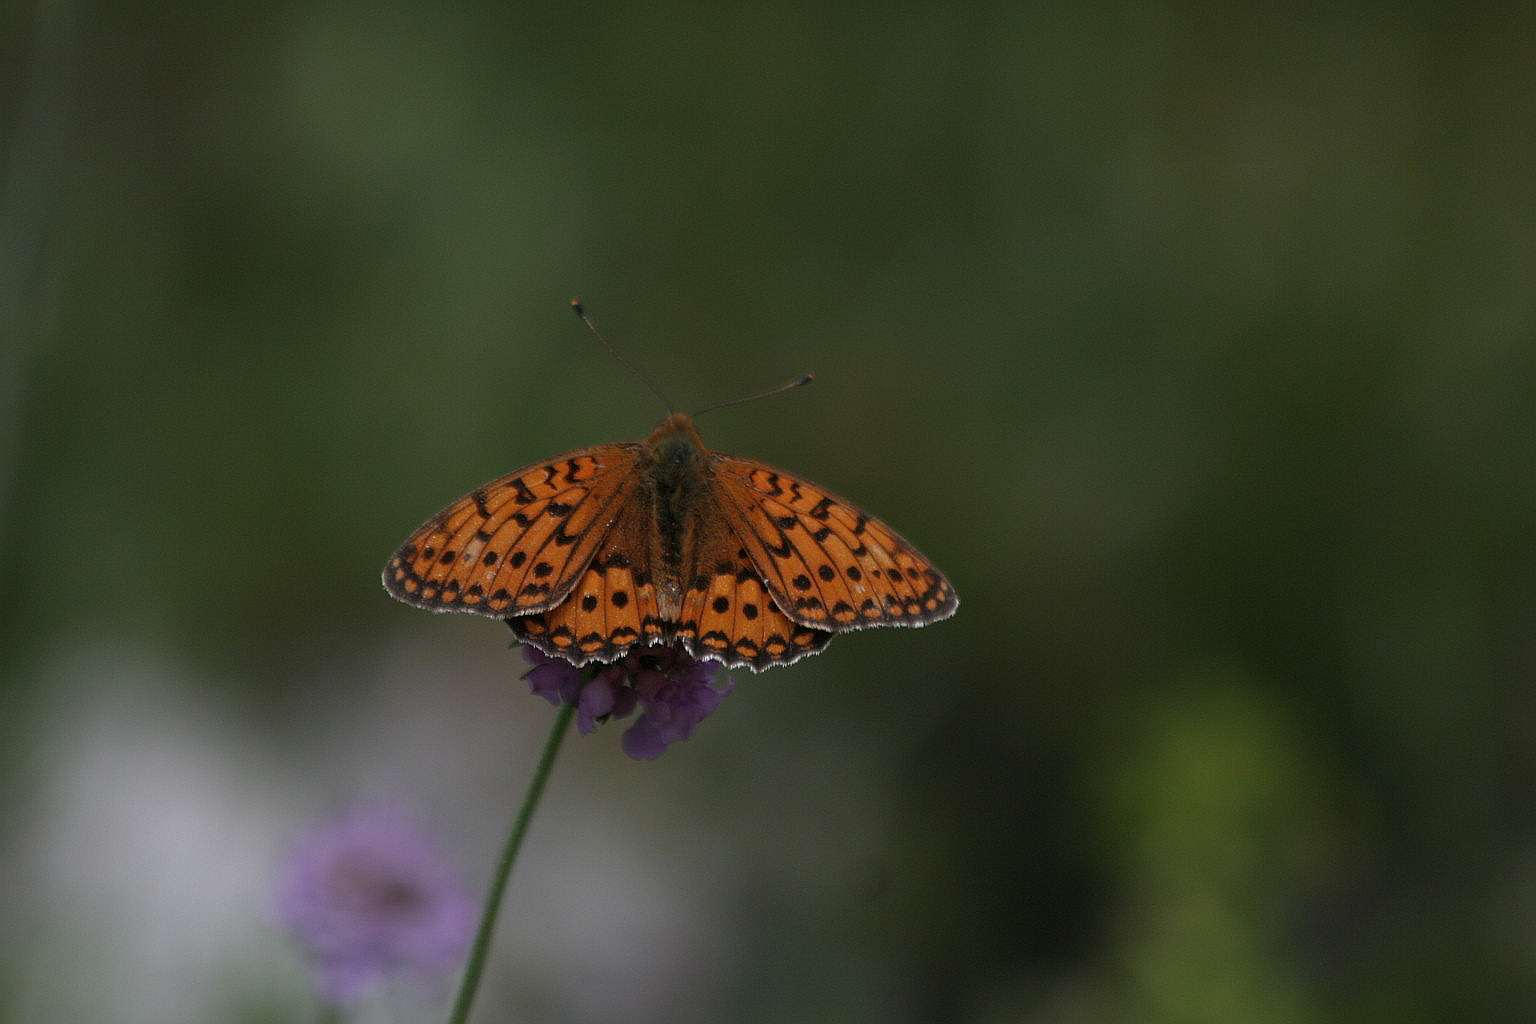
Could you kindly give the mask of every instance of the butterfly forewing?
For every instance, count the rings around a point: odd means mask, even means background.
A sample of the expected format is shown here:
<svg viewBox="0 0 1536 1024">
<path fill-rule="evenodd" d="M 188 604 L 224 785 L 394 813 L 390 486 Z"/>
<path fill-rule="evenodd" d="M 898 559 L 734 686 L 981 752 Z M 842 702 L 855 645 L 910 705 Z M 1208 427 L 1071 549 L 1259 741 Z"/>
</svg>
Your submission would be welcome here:
<svg viewBox="0 0 1536 1024">
<path fill-rule="evenodd" d="M 634 488 L 638 444 L 614 444 L 586 449 L 527 467 L 476 489 L 429 520 L 408 539 L 385 566 L 384 583 L 391 594 L 408 603 L 434 610 L 459 610 L 504 617 L 545 610 L 561 603 L 572 590 Z"/>
<path fill-rule="evenodd" d="M 739 457 L 717 456 L 715 467 L 726 509 L 766 587 L 784 611 L 798 622 L 821 630 L 838 631 L 885 625 L 917 626 L 948 617 L 958 604 L 954 590 L 940 572 L 914 547 L 886 525 L 812 483 L 765 464 Z"/>
</svg>

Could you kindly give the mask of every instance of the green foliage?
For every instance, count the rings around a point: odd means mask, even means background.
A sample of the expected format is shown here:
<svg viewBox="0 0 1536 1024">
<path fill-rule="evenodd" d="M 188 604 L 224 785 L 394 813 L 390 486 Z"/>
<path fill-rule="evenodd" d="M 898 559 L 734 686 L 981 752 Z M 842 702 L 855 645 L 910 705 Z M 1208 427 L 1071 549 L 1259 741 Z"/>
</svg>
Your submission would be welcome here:
<svg viewBox="0 0 1536 1024">
<path fill-rule="evenodd" d="M 745 883 L 736 930 L 744 961 L 719 1001 L 740 1021 L 855 1019 L 869 1005 L 886 1021 L 1384 1022 L 1528 1018 L 1536 1009 L 1530 920 L 1536 595 L 1536 323 L 1530 14 L 1497 7 L 1128 4 L 671 5 L 321 4 L 119 6 L 37 31 L 38 47 L 4 62 L 12 172 L 5 195 L 0 520 L 9 759 L 24 761 L 82 698 L 51 667 L 105 638 L 172 652 L 261 742 L 288 743 L 294 701 L 327 665 L 355 683 L 388 644 L 454 628 L 390 603 L 376 582 L 385 557 L 418 521 L 467 488 L 542 455 L 645 434 L 663 410 L 568 314 L 572 294 L 683 409 L 700 407 L 816 370 L 816 388 L 704 418 L 710 445 L 784 465 L 878 512 L 946 570 L 962 597 L 956 619 L 919 632 L 845 637 L 795 670 L 742 680 L 698 773 L 771 799 L 745 767 L 788 756 L 837 760 L 880 884 L 806 896 L 818 857 L 774 877 L 779 853 L 837 841 L 841 813 L 733 810 L 716 842 L 769 876 L 769 895 Z M 488 626 L 452 638 L 498 648 L 505 633 Z M 421 689 L 475 688 L 480 680 L 430 679 Z M 28 821 L 19 782 L 7 819 Z"/>
</svg>

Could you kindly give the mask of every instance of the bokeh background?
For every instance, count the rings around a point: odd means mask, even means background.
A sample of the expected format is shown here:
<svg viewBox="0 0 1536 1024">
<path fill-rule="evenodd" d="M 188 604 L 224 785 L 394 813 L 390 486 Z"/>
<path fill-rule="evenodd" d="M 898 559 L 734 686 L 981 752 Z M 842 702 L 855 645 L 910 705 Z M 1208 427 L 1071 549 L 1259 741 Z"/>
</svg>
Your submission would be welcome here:
<svg viewBox="0 0 1536 1024">
<path fill-rule="evenodd" d="M 932 629 L 855 634 L 792 669 L 748 675 L 692 740 L 645 766 L 622 757 L 615 727 L 569 743 L 514 880 L 479 1019 L 537 1022 L 1414 1022 L 1530 1019 L 1536 1012 L 1536 74 L 1536 9 L 1493 3 L 759 3 L 42 3 L 0 10 L 0 103 L 6 158 L 0 266 L 0 878 L 0 1018 L 18 1021 L 312 1020 L 307 971 L 268 914 L 272 864 L 293 837 L 348 800 L 380 796 L 412 805 L 479 888 L 553 713 L 526 692 L 504 628 L 470 616 L 431 617 L 388 600 L 377 581 L 385 557 L 421 519 L 472 486 L 547 454 L 644 435 L 664 410 L 566 310 L 579 294 L 609 335 L 686 410 L 817 372 L 815 387 L 705 418 L 710 444 L 782 465 L 860 501 L 913 539 L 957 584 L 960 613 Z M 440 1020 L 431 997 L 385 994 L 358 1019 Z"/>
</svg>

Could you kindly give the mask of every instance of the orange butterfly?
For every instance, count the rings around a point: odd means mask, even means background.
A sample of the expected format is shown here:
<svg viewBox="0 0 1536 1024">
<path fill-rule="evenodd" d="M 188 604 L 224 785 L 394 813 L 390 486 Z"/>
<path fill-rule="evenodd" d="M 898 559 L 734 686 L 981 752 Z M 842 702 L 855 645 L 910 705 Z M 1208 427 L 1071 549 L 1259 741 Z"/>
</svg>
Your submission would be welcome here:
<svg viewBox="0 0 1536 1024">
<path fill-rule="evenodd" d="M 714 452 L 705 447 L 688 414 L 670 413 L 644 443 L 601 444 L 529 466 L 474 490 L 423 524 L 391 558 L 382 576 L 387 592 L 407 603 L 436 611 L 467 611 L 505 620 L 520 640 L 576 664 L 616 661 L 637 645 L 680 644 L 695 658 L 758 670 L 792 662 L 824 648 L 833 633 L 876 626 L 919 626 L 951 616 L 958 604 L 953 587 L 927 559 L 889 527 L 814 484 L 757 461 Z"/>
</svg>

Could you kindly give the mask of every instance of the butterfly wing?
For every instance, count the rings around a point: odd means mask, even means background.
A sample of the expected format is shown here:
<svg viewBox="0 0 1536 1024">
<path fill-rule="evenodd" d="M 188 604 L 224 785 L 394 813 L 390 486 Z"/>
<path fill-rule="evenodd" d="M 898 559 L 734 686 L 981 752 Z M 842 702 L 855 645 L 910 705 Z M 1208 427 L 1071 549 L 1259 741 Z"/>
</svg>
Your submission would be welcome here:
<svg viewBox="0 0 1536 1024">
<path fill-rule="evenodd" d="M 715 659 L 730 667 L 747 667 L 757 671 L 773 666 L 790 664 L 827 646 L 831 633 L 793 620 L 784 614 L 764 586 L 763 578 L 729 524 L 717 517 L 711 520 L 711 529 L 703 536 L 696 564 L 702 569 L 684 593 L 676 635 L 696 659 Z"/>
<path fill-rule="evenodd" d="M 668 619 L 660 605 L 656 582 L 644 557 L 649 548 L 644 517 L 619 520 L 565 602 L 545 611 L 509 619 L 508 625 L 520 640 L 579 665 L 592 661 L 608 662 L 619 659 L 637 645 L 682 643 L 693 657 L 756 670 L 792 662 L 825 646 L 831 634 L 798 624 L 784 615 L 764 590 L 759 575 L 725 524 L 706 519 L 694 563 L 714 570 L 700 574 L 683 594 L 676 619 Z"/>
<path fill-rule="evenodd" d="M 636 513 L 632 503 L 616 509 L 617 519 L 564 601 L 544 610 L 508 619 L 508 625 L 519 639 L 549 654 L 581 665 L 593 660 L 607 662 L 619 659 L 635 644 L 662 643 L 671 632 L 660 616 L 655 583 L 651 576 L 647 557 L 650 547 L 645 535 L 647 521 Z"/>
<path fill-rule="evenodd" d="M 954 589 L 933 564 L 890 527 L 816 485 L 774 467 L 745 458 L 716 455 L 713 470 L 722 511 L 740 537 L 741 546 L 779 608 L 797 623 L 810 629 L 834 632 L 878 626 L 919 626 L 949 617 L 959 604 Z"/>
<path fill-rule="evenodd" d="M 682 434 L 682 428 L 660 431 L 646 444 L 603 445 L 534 464 L 475 490 L 423 524 L 392 557 L 384 572 L 384 587 L 399 600 L 436 611 L 463 610 L 505 619 L 519 639 L 576 663 L 615 661 L 637 645 L 682 643 L 694 657 L 757 670 L 798 660 L 823 648 L 834 632 L 883 625 L 917 626 L 950 616 L 958 604 L 953 588 L 931 563 L 892 529 L 815 485 L 757 461 L 707 452 L 685 421 L 695 449 L 708 461 L 693 481 L 693 498 L 661 512 L 656 508 L 658 482 L 676 486 L 677 476 L 657 476 L 655 440 Z"/>
<path fill-rule="evenodd" d="M 610 444 L 576 451 L 547 462 L 533 464 L 474 490 L 423 524 L 390 559 L 383 574 L 384 587 L 399 600 L 435 611 L 466 611 L 504 618 L 540 612 L 560 605 L 574 589 L 636 485 L 639 444 Z"/>
</svg>

